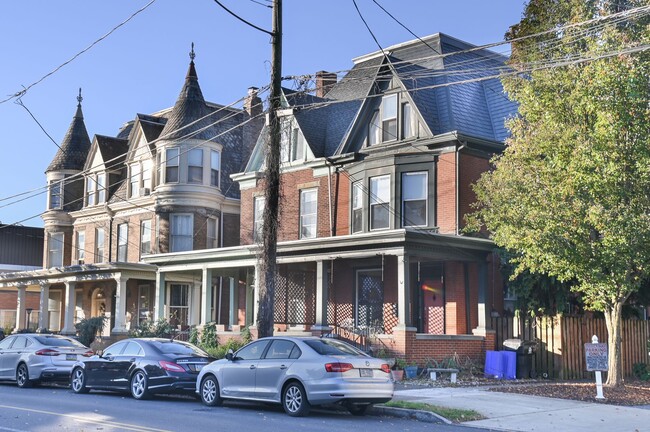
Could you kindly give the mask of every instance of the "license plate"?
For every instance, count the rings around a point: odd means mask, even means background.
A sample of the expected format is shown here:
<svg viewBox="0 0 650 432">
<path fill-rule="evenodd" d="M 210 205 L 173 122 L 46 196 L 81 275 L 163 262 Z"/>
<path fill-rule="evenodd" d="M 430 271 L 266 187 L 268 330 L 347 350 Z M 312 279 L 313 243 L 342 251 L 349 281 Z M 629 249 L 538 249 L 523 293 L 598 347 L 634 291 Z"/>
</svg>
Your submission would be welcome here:
<svg viewBox="0 0 650 432">
<path fill-rule="evenodd" d="M 76 354 L 66 354 L 66 360 L 69 361 L 76 361 L 77 359 L 77 358 Z"/>
<path fill-rule="evenodd" d="M 373 377 L 373 370 L 371 369 L 362 368 L 361 370 L 360 368 L 360 377 Z"/>
</svg>

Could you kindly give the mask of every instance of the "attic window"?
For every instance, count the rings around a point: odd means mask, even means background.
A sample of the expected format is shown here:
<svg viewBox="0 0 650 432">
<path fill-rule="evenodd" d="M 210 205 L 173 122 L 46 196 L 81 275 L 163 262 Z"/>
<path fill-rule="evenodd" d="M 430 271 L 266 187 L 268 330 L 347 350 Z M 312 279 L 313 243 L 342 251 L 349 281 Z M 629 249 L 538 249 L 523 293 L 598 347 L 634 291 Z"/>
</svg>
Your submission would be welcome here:
<svg viewBox="0 0 650 432">
<path fill-rule="evenodd" d="M 411 104 L 397 93 L 392 93 L 381 98 L 381 103 L 378 109 L 373 112 L 370 121 L 368 128 L 367 145 L 372 146 L 380 143 L 394 141 L 400 139 L 413 138 L 415 129 Z"/>
<path fill-rule="evenodd" d="M 384 96 L 382 99 L 382 139 L 384 142 L 398 139 L 397 130 L 397 94 L 391 94 L 393 95 Z"/>
<path fill-rule="evenodd" d="M 302 160 L 304 154 L 303 150 L 304 144 L 298 127 L 289 119 L 283 118 L 281 121 L 281 162 L 289 162 Z"/>
</svg>

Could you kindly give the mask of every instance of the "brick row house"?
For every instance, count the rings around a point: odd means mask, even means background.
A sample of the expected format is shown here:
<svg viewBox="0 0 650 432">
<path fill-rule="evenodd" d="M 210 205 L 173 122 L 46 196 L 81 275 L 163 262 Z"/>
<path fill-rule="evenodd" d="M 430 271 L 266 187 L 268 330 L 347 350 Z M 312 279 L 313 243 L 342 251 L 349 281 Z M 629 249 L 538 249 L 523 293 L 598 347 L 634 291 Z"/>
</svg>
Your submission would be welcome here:
<svg viewBox="0 0 650 432">
<path fill-rule="evenodd" d="M 494 335 L 489 328 L 491 312 L 504 310 L 504 285 L 490 240 L 462 235 L 465 217 L 475 199 L 470 185 L 489 167 L 489 159 L 504 149 L 506 117 L 516 114 L 517 106 L 508 100 L 495 73 L 504 67 L 505 57 L 440 33 L 420 40 L 410 41 L 356 58 L 352 69 L 339 81 L 334 73 L 317 73 L 315 94 L 284 89 L 280 119 L 282 127 L 281 201 L 278 232 L 278 267 L 274 315 L 276 332 L 296 334 L 331 334 L 369 339 L 377 346 L 421 362 L 432 358 L 441 359 L 456 353 L 479 359 L 486 349 L 494 349 Z M 221 337 L 235 337 L 244 326 L 256 333 L 258 252 L 264 205 L 264 160 L 267 134 L 256 93 L 252 89 L 242 112 L 203 101 L 192 61 L 181 95 L 173 108 L 149 115 L 139 115 L 114 137 L 87 138 L 79 106 L 63 147 L 83 134 L 83 156 L 70 168 L 54 160 L 47 173 L 50 189 L 49 211 L 45 213 L 46 263 L 44 270 L 1 276 L 0 286 L 41 286 L 41 327 L 70 333 L 78 316 L 111 315 L 110 334 L 119 335 L 145 320 L 167 318 L 182 328 L 216 321 Z M 211 113 L 228 119 L 215 125 L 205 120 Z M 60 307 L 58 316 L 50 305 Z"/>
<path fill-rule="evenodd" d="M 76 113 L 57 153 L 46 171 L 49 188 L 47 209 L 42 216 L 45 228 L 45 243 L 42 269 L 0 274 L 0 287 L 20 292 L 37 290 L 40 294 L 38 329 L 74 335 L 76 322 L 86 317 L 107 316 L 104 336 L 123 336 L 130 329 L 156 317 L 166 317 L 181 330 L 213 319 L 213 311 L 202 317 L 198 308 L 202 293 L 191 276 L 179 275 L 157 290 L 157 267 L 140 260 L 145 254 L 168 253 L 217 248 L 239 244 L 239 192 L 229 175 L 242 169 L 263 123 L 262 106 L 255 88 L 250 88 L 242 110 L 205 101 L 198 80 L 192 50 L 189 69 L 179 96 L 173 107 L 149 115 L 139 114 L 121 128 L 115 137 L 97 135 L 90 139 L 84 123 L 80 92 Z M 13 307 L 22 316 L 26 304 L 19 303 Z M 19 322 L 17 329 L 26 327 Z"/>
<path fill-rule="evenodd" d="M 457 353 L 479 359 L 486 349 L 494 349 L 494 334 L 489 328 L 490 314 L 503 310 L 504 285 L 490 240 L 463 236 L 464 217 L 470 210 L 474 197 L 471 186 L 489 166 L 489 159 L 504 148 L 506 118 L 516 113 L 517 106 L 506 98 L 499 80 L 488 77 L 504 66 L 505 57 L 438 33 L 422 41 L 413 41 L 390 47 L 355 59 L 353 68 L 339 81 L 334 73 L 317 73 L 315 95 L 284 89 L 281 122 L 281 202 L 278 231 L 278 268 L 274 307 L 275 331 L 296 334 L 336 334 L 349 338 L 371 338 L 374 345 L 421 362 L 434 357 L 439 360 Z M 212 275 L 239 274 L 239 281 L 220 293 L 220 305 L 228 314 L 228 322 L 222 317 L 220 329 L 225 334 L 255 323 L 258 291 L 256 284 L 258 243 L 264 205 L 264 161 L 267 133 L 265 126 L 245 170 L 232 176 L 241 190 L 240 246 L 178 255 L 166 254 L 145 256 L 144 261 L 156 265 L 163 280 L 182 274 L 211 279 Z M 205 309 L 216 300 L 208 298 L 200 306 Z"/>
</svg>

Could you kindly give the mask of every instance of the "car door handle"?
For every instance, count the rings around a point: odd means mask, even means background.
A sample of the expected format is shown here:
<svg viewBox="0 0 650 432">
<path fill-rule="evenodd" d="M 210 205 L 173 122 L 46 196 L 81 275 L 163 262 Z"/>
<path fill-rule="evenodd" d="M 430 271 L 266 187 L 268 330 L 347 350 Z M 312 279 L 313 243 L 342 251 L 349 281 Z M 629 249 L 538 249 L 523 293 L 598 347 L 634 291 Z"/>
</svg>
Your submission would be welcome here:
<svg viewBox="0 0 650 432">
<path fill-rule="evenodd" d="M 136 358 L 135 360 L 135 357 L 131 358 L 130 357 L 129 362 L 135 362 Z"/>
<path fill-rule="evenodd" d="M 282 365 L 281 364 L 280 369 L 283 370 L 287 369 L 287 366 L 286 365 Z"/>
<path fill-rule="evenodd" d="M 250 368 L 252 370 L 256 368 L 256 366 L 254 365 L 250 365 L 249 369 Z"/>
</svg>

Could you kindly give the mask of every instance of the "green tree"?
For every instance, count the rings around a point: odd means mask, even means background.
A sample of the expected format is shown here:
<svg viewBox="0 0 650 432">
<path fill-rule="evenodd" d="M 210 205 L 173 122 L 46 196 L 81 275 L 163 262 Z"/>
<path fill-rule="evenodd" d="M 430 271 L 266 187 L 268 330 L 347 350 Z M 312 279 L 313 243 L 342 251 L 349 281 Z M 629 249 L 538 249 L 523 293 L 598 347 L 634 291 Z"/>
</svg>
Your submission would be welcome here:
<svg viewBox="0 0 650 432">
<path fill-rule="evenodd" d="M 511 66 L 522 73 L 502 79 L 506 92 L 520 105 L 519 116 L 509 121 L 511 136 L 503 154 L 494 159 L 494 170 L 482 177 L 476 185 L 477 209 L 470 221 L 474 227 L 484 223 L 497 244 L 511 252 L 517 273 L 545 274 L 573 284 L 572 289 L 579 292 L 587 308 L 604 312 L 608 329 L 609 363 L 608 385 L 622 385 L 621 350 L 621 315 L 623 303 L 637 291 L 649 273 L 650 257 L 650 85 L 650 60 L 646 45 L 649 41 L 648 0 L 610 2 L 601 0 L 531 0 L 527 5 L 522 19 L 506 36 L 512 43 Z M 622 10 L 631 10 L 627 16 L 610 19 Z M 548 29 L 554 30 L 538 36 L 530 36 Z M 577 25 L 594 17 L 601 20 Z"/>
</svg>

